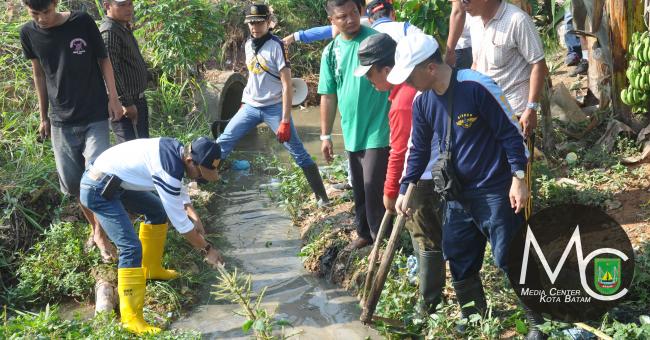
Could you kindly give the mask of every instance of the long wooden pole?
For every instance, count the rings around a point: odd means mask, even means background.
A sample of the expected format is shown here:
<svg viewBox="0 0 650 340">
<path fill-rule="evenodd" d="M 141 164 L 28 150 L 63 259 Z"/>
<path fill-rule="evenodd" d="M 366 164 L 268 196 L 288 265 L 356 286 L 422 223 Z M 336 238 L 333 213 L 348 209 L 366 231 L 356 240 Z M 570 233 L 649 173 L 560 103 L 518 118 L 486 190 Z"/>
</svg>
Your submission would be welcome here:
<svg viewBox="0 0 650 340">
<path fill-rule="evenodd" d="M 389 226 L 392 219 L 393 214 L 387 210 L 384 216 L 374 243 L 373 248 L 370 254 L 367 272 L 365 282 L 362 293 L 361 304 L 365 304 L 366 298 L 371 287 L 372 279 L 374 275 L 380 245 Z"/>
<path fill-rule="evenodd" d="M 396 224 L 393 228 L 388 244 L 383 254 L 381 263 L 376 277 L 373 283 L 368 297 L 365 303 L 360 319 L 364 323 L 370 323 L 390 269 L 393 259 L 400 233 L 408 217 L 399 214 L 396 221 Z M 410 207 L 410 199 L 416 184 L 410 183 L 404 198 L 406 207 Z"/>
</svg>

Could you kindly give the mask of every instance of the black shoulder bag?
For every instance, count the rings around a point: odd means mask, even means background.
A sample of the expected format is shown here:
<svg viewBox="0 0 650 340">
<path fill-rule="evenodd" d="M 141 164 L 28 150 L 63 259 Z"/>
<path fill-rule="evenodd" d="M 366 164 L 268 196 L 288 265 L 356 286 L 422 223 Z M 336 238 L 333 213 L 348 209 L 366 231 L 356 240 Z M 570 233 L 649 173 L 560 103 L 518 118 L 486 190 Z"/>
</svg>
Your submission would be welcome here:
<svg viewBox="0 0 650 340">
<path fill-rule="evenodd" d="M 447 103 L 447 108 L 448 120 L 446 134 L 444 151 L 441 150 L 440 154 L 436 162 L 433 166 L 431 172 L 434 185 L 434 191 L 447 201 L 452 201 L 457 200 L 461 197 L 462 191 L 462 186 L 459 181 L 456 174 L 453 160 L 452 143 L 452 138 L 453 130 L 452 126 L 453 114 L 453 98 L 456 74 L 456 70 L 453 69 L 449 85 L 449 91 Z"/>
</svg>

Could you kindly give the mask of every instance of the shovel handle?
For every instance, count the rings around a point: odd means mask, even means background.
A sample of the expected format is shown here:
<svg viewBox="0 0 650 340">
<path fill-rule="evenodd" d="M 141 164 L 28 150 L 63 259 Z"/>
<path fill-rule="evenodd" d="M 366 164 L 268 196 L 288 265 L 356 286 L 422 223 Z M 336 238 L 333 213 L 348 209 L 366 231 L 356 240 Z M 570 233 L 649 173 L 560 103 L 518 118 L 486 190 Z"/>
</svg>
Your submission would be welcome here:
<svg viewBox="0 0 650 340">
<path fill-rule="evenodd" d="M 362 305 L 364 303 L 371 285 L 374 274 L 375 269 L 380 245 L 389 226 L 392 219 L 392 214 L 390 211 L 386 210 L 371 252 L 369 258 L 368 267 L 364 286 L 362 292 L 362 296 L 361 301 Z"/>
<path fill-rule="evenodd" d="M 400 233 L 407 219 L 406 215 L 398 215 L 396 222 L 396 224 L 393 229 L 387 246 L 383 254 L 381 263 L 376 277 L 373 283 L 368 297 L 364 305 L 360 319 L 363 323 L 367 324 L 371 322 L 374 312 L 385 283 L 393 259 Z M 412 193 L 416 184 L 410 183 L 404 198 L 406 207 L 410 207 L 410 201 Z"/>
</svg>

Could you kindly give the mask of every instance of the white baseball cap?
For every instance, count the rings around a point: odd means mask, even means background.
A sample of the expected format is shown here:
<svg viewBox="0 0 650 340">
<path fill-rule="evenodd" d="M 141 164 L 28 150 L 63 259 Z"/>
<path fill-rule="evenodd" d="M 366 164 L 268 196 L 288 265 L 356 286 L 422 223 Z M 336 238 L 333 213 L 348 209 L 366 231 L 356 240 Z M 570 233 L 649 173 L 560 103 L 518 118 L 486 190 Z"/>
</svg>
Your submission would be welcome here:
<svg viewBox="0 0 650 340">
<path fill-rule="evenodd" d="M 395 85 L 401 84 L 408 78 L 415 67 L 420 63 L 432 55 L 438 50 L 439 46 L 436 39 L 429 35 L 421 33 L 408 35 L 400 40 L 396 47 L 395 60 L 395 65 L 387 77 L 388 82 Z"/>
</svg>

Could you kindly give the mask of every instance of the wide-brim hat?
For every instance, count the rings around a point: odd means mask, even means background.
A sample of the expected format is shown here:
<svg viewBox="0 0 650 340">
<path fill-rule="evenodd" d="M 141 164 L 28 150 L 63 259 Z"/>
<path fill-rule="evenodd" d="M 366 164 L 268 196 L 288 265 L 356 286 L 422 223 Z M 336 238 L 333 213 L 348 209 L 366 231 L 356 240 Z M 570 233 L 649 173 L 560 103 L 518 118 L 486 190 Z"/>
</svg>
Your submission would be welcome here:
<svg viewBox="0 0 650 340">
<path fill-rule="evenodd" d="M 302 104 L 306 99 L 308 94 L 308 90 L 307 83 L 303 79 L 299 78 L 292 78 L 293 95 L 292 98 L 292 105 L 295 106 Z"/>
</svg>

